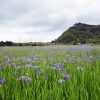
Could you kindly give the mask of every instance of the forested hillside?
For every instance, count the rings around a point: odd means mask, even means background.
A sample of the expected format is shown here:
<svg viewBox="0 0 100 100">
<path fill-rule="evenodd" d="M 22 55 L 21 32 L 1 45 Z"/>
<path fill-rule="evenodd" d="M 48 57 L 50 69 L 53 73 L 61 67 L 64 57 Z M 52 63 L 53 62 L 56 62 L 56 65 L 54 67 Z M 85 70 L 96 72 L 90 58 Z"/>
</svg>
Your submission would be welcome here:
<svg viewBox="0 0 100 100">
<path fill-rule="evenodd" d="M 100 42 L 100 25 L 90 25 L 81 23 L 77 23 L 75 24 L 67 30 L 64 32 L 63 33 L 60 37 L 57 37 L 59 38 L 51 42 L 54 43 L 71 43 L 75 44 L 80 43 L 84 44 L 85 43 L 94 43 L 95 45 L 95 43 L 99 44 Z"/>
</svg>

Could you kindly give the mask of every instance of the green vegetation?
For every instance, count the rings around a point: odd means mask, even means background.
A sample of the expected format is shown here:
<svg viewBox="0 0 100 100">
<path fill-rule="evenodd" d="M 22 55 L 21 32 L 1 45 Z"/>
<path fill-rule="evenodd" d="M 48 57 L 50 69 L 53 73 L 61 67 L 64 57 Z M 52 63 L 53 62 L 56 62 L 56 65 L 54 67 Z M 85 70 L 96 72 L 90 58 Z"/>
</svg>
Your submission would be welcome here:
<svg viewBox="0 0 100 100">
<path fill-rule="evenodd" d="M 80 23 L 75 23 L 77 24 L 73 24 L 75 25 L 71 27 L 66 31 L 57 39 L 54 41 L 51 42 L 53 43 L 57 43 L 72 44 L 79 44 L 77 43 L 84 44 L 89 43 L 89 44 L 93 43 L 91 44 L 100 44 L 100 25 L 91 25 Z"/>
<path fill-rule="evenodd" d="M 100 47 L 83 45 L 84 46 L 53 46 L 33 47 L 35 46 L 29 47 L 1 47 L 0 50 L 0 100 L 100 100 Z"/>
<path fill-rule="evenodd" d="M 7 41 L 5 42 L 1 41 L 0 44 L 0 46 L 42 46 L 49 45 L 51 43 L 38 42 L 33 42 L 21 43 L 15 43 L 11 41 Z"/>
</svg>

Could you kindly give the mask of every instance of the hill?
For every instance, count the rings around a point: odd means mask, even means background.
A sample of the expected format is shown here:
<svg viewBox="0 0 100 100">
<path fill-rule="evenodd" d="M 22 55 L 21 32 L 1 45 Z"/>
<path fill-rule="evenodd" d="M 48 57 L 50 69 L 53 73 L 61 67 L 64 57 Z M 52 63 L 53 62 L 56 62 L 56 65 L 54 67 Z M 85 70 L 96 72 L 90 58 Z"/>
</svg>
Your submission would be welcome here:
<svg viewBox="0 0 100 100">
<path fill-rule="evenodd" d="M 64 44 L 69 43 L 75 44 L 79 43 L 83 44 L 88 43 L 92 43 L 96 44 L 96 43 L 100 44 L 100 25 L 90 25 L 82 23 L 77 23 L 75 24 L 67 30 L 64 32 L 63 33 L 61 36 L 56 39 L 57 40 L 52 41 L 52 43 L 66 43 Z"/>
</svg>

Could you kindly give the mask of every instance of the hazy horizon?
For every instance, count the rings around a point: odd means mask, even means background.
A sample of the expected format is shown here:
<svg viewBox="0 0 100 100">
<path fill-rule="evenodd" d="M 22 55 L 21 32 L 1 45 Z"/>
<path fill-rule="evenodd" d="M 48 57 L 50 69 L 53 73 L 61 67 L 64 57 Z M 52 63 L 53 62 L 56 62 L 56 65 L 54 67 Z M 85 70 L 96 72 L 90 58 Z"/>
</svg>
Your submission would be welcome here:
<svg viewBox="0 0 100 100">
<path fill-rule="evenodd" d="M 74 24 L 78 22 L 82 22 L 82 23 L 98 25 L 100 22 L 100 16 L 99 18 L 100 12 L 100 0 L 58 0 L 3 0 L 1 1 L 0 2 L 0 41 L 4 41 L 25 42 L 51 42 L 51 41 L 56 39 L 57 38 L 68 28 Z"/>
</svg>

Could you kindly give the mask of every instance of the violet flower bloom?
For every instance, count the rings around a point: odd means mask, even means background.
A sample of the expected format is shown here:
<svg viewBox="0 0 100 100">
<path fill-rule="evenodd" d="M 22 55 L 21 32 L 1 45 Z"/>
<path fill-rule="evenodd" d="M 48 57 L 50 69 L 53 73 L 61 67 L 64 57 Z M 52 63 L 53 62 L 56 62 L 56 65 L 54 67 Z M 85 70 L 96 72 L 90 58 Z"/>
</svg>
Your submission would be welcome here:
<svg viewBox="0 0 100 100">
<path fill-rule="evenodd" d="M 65 80 L 68 80 L 70 76 L 73 76 L 70 74 L 65 74 L 64 76 Z"/>
<path fill-rule="evenodd" d="M 6 82 L 7 81 L 3 78 L 0 78 L 0 84 L 4 85 Z"/>
<path fill-rule="evenodd" d="M 21 63 L 22 62 L 26 62 L 26 59 L 24 58 L 20 58 Z"/>
<path fill-rule="evenodd" d="M 17 69 L 21 69 L 23 67 L 19 65 L 17 68 Z"/>
<path fill-rule="evenodd" d="M 25 76 L 22 76 L 20 77 L 16 80 L 27 82 L 31 82 L 33 80 L 29 77 Z"/>
<path fill-rule="evenodd" d="M 63 69 L 58 66 L 54 67 L 56 68 L 56 71 L 59 71 Z"/>
<path fill-rule="evenodd" d="M 14 67 L 15 65 L 15 63 L 12 63 L 11 66 Z"/>
<path fill-rule="evenodd" d="M 73 58 L 69 58 L 70 63 L 73 64 L 75 59 L 72 57 Z"/>
<path fill-rule="evenodd" d="M 26 80 L 26 76 L 22 76 L 17 79 L 17 80 L 24 81 Z"/>
<path fill-rule="evenodd" d="M 32 68 L 32 65 L 28 64 L 26 64 L 27 69 L 28 68 Z"/>
<path fill-rule="evenodd" d="M 29 76 L 26 80 L 26 82 L 31 82 L 32 80 Z"/>
<path fill-rule="evenodd" d="M 2 67 L 2 64 L 0 64 L 0 67 Z"/>
<path fill-rule="evenodd" d="M 31 58 L 27 58 L 27 62 L 32 62 L 32 59 Z"/>
<path fill-rule="evenodd" d="M 14 55 L 10 55 L 10 58 L 13 59 L 15 58 Z"/>
<path fill-rule="evenodd" d="M 80 58 L 76 58 L 76 62 L 79 63 L 80 62 Z"/>
<path fill-rule="evenodd" d="M 62 70 L 64 66 L 63 64 L 58 64 L 57 66 L 56 64 L 55 70 L 58 71 Z"/>
<path fill-rule="evenodd" d="M 37 66 L 32 67 L 36 70 L 40 67 L 38 66 Z"/>
<path fill-rule="evenodd" d="M 76 60 L 72 57 L 73 58 L 69 58 L 69 61 L 72 61 Z"/>
<path fill-rule="evenodd" d="M 58 81 L 58 85 L 59 83 L 61 85 L 64 81 L 65 80 L 59 79 Z"/>
<path fill-rule="evenodd" d="M 26 79 L 26 76 L 21 76 L 19 79 L 23 81 L 27 80 Z"/>
<path fill-rule="evenodd" d="M 16 75 L 18 75 L 18 72 L 15 72 Z"/>
<path fill-rule="evenodd" d="M 32 60 L 34 60 L 34 56 L 30 56 L 28 57 Z"/>
<path fill-rule="evenodd" d="M 94 56 L 90 56 L 90 60 L 94 62 L 96 62 L 96 58 Z"/>
</svg>

